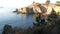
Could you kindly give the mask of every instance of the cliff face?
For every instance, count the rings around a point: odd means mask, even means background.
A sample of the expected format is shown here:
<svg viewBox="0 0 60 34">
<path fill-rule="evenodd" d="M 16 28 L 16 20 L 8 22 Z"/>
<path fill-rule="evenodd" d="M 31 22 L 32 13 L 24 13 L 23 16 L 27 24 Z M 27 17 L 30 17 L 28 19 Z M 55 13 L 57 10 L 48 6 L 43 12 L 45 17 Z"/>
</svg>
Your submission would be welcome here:
<svg viewBox="0 0 60 34">
<path fill-rule="evenodd" d="M 56 12 L 60 12 L 60 6 L 56 6 L 56 5 L 53 7 Z"/>
<path fill-rule="evenodd" d="M 60 6 L 57 6 L 53 4 L 47 4 L 49 5 L 45 4 L 41 4 L 37 3 L 32 3 L 32 4 L 26 7 L 18 9 L 18 12 L 23 13 L 39 13 L 50 14 L 52 10 L 52 8 L 57 12 L 59 12 L 60 10 Z"/>
<path fill-rule="evenodd" d="M 34 3 L 26 7 L 18 9 L 18 12 L 25 13 L 32 13 L 30 12 L 35 13 L 41 13 L 41 9 L 38 7 L 36 3 Z"/>
</svg>

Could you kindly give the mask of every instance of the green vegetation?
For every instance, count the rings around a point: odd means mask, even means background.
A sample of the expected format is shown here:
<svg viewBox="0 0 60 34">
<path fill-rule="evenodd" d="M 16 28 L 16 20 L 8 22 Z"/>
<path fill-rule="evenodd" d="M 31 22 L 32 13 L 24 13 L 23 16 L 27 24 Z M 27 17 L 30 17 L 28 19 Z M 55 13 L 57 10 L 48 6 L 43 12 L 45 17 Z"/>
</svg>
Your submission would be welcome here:
<svg viewBox="0 0 60 34">
<path fill-rule="evenodd" d="M 56 18 L 57 19 L 59 15 L 57 15 L 59 14 L 55 12 L 53 8 L 52 11 L 50 15 L 48 17 L 48 21 L 50 21 Z"/>
<path fill-rule="evenodd" d="M 33 25 L 38 27 L 43 25 L 45 23 L 45 19 L 43 19 L 41 18 L 41 14 L 39 14 L 37 18 L 36 16 L 36 23 L 33 23 Z"/>
<path fill-rule="evenodd" d="M 58 17 L 60 16 L 58 14 L 60 13 L 56 13 L 53 9 L 51 13 L 48 17 L 47 19 L 47 23 L 45 19 L 42 19 L 41 14 L 38 15 L 38 17 L 36 17 L 36 22 L 33 23 L 34 26 L 36 26 L 37 30 L 39 26 L 40 28 L 40 32 L 42 28 L 42 32 L 48 31 L 47 34 L 48 32 L 51 33 L 53 32 L 50 32 L 56 28 L 59 30 L 60 30 L 60 21 Z M 45 32 L 45 34 L 46 34 L 46 33 Z"/>
</svg>

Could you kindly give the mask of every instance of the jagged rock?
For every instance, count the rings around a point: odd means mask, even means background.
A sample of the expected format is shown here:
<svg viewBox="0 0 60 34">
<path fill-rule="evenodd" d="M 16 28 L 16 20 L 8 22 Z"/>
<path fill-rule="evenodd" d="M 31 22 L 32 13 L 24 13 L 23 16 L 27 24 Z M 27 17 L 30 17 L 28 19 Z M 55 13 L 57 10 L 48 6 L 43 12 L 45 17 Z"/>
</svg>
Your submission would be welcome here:
<svg viewBox="0 0 60 34">
<path fill-rule="evenodd" d="M 60 10 L 60 6 L 56 6 L 55 4 L 50 4 L 49 2 L 48 6 L 45 2 L 44 4 L 39 3 L 35 3 L 35 2 L 31 4 L 26 7 L 20 8 L 17 10 L 17 12 L 22 13 L 30 13 L 28 12 L 32 13 L 30 12 L 35 13 L 40 13 L 47 14 L 47 15 L 51 13 L 52 11 L 52 7 L 56 12 L 57 14 Z M 27 9 L 28 7 L 28 11 Z M 31 10 L 32 8 L 32 12 Z"/>
<path fill-rule="evenodd" d="M 5 25 L 3 29 L 3 30 L 2 34 L 13 34 L 13 29 L 11 25 Z"/>
</svg>

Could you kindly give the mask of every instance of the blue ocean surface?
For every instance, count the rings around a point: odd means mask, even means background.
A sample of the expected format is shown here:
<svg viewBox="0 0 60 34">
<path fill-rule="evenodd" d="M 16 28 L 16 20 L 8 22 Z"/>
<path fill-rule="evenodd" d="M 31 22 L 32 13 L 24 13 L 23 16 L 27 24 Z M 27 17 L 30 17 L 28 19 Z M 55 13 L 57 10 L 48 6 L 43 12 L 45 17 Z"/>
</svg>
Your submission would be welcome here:
<svg viewBox="0 0 60 34">
<path fill-rule="evenodd" d="M 5 24 L 9 24 L 10 25 L 14 28 L 14 27 L 21 28 L 19 27 L 26 28 L 27 28 L 33 25 L 34 20 L 35 16 L 33 15 L 28 14 L 30 15 L 26 14 L 28 15 L 25 14 L 21 14 L 13 13 L 13 11 L 17 8 L 0 8 L 0 34 L 3 30 L 3 28 Z"/>
</svg>

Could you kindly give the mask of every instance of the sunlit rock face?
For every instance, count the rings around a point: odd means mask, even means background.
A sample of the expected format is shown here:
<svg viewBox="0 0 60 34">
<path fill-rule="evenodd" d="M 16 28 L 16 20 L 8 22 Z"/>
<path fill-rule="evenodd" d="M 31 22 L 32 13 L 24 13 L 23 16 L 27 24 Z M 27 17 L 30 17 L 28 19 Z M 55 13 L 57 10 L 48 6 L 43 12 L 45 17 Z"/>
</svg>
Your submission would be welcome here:
<svg viewBox="0 0 60 34">
<path fill-rule="evenodd" d="M 56 5 L 53 7 L 56 12 L 60 12 L 60 6 L 56 6 Z"/>
<path fill-rule="evenodd" d="M 55 4 L 45 4 L 47 3 L 43 4 L 37 3 L 32 3 L 32 4 L 26 7 L 18 9 L 18 12 L 23 13 L 43 13 L 47 15 L 51 14 L 52 8 L 57 12 L 59 12 L 60 10 L 60 6 L 56 6 Z"/>
<path fill-rule="evenodd" d="M 46 7 L 47 10 L 45 14 L 47 15 L 51 14 L 52 8 L 51 4 L 47 5 L 46 5 L 45 9 Z"/>
<path fill-rule="evenodd" d="M 41 13 L 41 10 L 39 6 L 38 7 L 38 3 L 32 3 L 32 4 L 26 7 L 19 9 L 18 8 L 18 12 L 25 13 Z"/>
<path fill-rule="evenodd" d="M 17 10 L 19 11 L 17 12 L 22 13 L 26 13 L 26 8 L 22 8 Z"/>
</svg>

